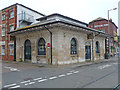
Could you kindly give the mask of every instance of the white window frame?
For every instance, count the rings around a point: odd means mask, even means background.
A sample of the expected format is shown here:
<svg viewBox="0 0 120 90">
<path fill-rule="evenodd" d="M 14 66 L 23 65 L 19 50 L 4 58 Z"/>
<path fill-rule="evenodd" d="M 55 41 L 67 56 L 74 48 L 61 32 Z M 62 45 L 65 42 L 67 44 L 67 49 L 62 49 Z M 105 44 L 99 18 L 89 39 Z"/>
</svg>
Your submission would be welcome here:
<svg viewBox="0 0 120 90">
<path fill-rule="evenodd" d="M 10 55 L 14 55 L 14 46 L 15 45 L 11 44 L 9 46 L 9 53 Z M 13 50 L 13 53 L 11 53 L 11 50 Z M 11 47 L 12 45 L 12 49 Z"/>
<path fill-rule="evenodd" d="M 1 36 L 5 36 L 5 28 L 3 27 L 1 31 Z"/>
<path fill-rule="evenodd" d="M 13 18 L 14 16 L 14 11 L 11 11 L 10 14 L 10 18 Z"/>
<path fill-rule="evenodd" d="M 1 48 L 2 52 L 1 51 L 1 55 L 5 55 L 5 45 L 3 45 L 2 44 Z M 4 50 L 3 47 L 3 46 L 4 46 Z"/>
</svg>

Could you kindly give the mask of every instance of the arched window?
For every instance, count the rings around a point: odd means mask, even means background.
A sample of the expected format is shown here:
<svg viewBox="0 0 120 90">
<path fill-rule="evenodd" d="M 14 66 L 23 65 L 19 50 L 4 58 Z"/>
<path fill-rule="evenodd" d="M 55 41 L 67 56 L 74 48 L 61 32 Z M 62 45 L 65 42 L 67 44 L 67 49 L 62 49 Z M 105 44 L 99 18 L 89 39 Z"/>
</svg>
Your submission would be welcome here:
<svg viewBox="0 0 120 90">
<path fill-rule="evenodd" d="M 77 44 L 75 38 L 72 38 L 71 41 L 71 52 L 72 56 L 73 54 L 77 54 Z"/>
<path fill-rule="evenodd" d="M 38 55 L 46 55 L 46 52 L 45 41 L 43 38 L 39 38 L 41 39 L 38 41 Z"/>
<path fill-rule="evenodd" d="M 101 52 L 99 50 L 100 45 L 99 47 L 99 43 L 100 42 L 96 41 L 96 53 L 97 53 Z"/>
</svg>

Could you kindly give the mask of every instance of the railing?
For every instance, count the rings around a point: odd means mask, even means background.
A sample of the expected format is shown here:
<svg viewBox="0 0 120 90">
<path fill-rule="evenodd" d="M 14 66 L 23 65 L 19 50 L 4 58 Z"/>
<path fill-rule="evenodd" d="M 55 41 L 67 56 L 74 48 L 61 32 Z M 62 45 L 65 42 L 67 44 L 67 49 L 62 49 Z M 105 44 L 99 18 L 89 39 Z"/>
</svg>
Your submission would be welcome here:
<svg viewBox="0 0 120 90">
<path fill-rule="evenodd" d="M 33 16 L 28 14 L 24 12 L 25 13 L 22 13 L 18 14 L 19 20 L 20 21 L 25 21 L 29 23 L 32 23 L 34 19 Z"/>
</svg>

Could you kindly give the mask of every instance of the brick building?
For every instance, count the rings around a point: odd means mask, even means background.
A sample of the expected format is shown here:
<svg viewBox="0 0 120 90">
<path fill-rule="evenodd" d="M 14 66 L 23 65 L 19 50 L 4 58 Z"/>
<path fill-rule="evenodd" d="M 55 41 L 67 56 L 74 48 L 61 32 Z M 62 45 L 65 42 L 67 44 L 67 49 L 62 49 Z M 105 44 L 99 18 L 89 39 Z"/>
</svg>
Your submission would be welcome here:
<svg viewBox="0 0 120 90">
<path fill-rule="evenodd" d="M 1 10 L 0 11 L 1 17 L 0 21 L 1 19 L 0 30 L 0 56 L 2 60 L 8 60 L 12 61 L 16 59 L 16 41 L 14 37 L 10 37 L 11 36 L 6 33 L 13 31 L 17 29 L 25 26 L 30 25 L 33 23 L 37 23 L 36 18 L 44 16 L 44 15 L 36 11 L 21 4 L 15 3 L 17 4 L 14 4 Z M 14 41 L 13 39 L 14 38 Z"/>
<path fill-rule="evenodd" d="M 97 60 L 104 59 L 105 49 L 105 38 L 107 37 L 105 33 L 91 28 L 88 28 L 86 23 L 73 19 L 69 17 L 58 14 L 54 14 L 36 19 L 41 22 L 34 25 L 31 25 L 31 26 L 18 29 L 9 33 L 10 35 L 14 35 L 16 38 L 16 46 L 17 44 L 16 51 L 16 60 L 19 61 L 28 61 L 34 63 L 38 63 L 59 64 L 57 65 L 66 64 L 70 64 L 74 63 L 83 62 L 90 60 Z M 91 39 L 94 38 L 94 40 Z"/>
<path fill-rule="evenodd" d="M 109 47 L 110 45 L 110 54 L 111 55 L 117 54 L 118 50 L 118 39 L 116 38 L 117 36 L 117 28 L 119 28 L 115 25 L 114 21 L 113 23 L 111 18 L 109 21 L 109 32 L 108 29 L 108 20 L 100 17 L 90 22 L 89 23 L 88 27 L 93 28 L 97 30 L 102 31 L 106 33 L 111 35 L 110 41 L 108 42 L 110 42 Z M 109 52 L 108 50 L 109 50 L 109 48 L 107 51 Z"/>
</svg>

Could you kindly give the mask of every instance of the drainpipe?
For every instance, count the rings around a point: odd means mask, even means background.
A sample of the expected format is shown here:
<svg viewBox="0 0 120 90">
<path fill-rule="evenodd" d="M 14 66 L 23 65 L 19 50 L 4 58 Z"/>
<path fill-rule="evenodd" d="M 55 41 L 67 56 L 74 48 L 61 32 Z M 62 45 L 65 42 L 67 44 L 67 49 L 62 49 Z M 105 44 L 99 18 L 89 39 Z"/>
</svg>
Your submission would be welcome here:
<svg viewBox="0 0 120 90">
<path fill-rule="evenodd" d="M 50 32 L 50 38 L 51 50 L 51 66 L 52 64 L 52 33 L 44 24 L 44 28 Z"/>
<path fill-rule="evenodd" d="M 92 44 L 92 59 L 94 63 L 94 37 L 95 37 L 93 32 Z"/>
</svg>

